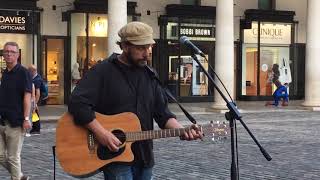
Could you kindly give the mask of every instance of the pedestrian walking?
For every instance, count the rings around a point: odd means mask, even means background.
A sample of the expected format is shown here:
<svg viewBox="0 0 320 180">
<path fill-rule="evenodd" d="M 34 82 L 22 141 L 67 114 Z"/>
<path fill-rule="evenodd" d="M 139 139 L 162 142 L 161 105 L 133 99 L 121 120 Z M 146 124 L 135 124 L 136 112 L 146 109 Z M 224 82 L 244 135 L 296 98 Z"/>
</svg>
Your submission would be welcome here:
<svg viewBox="0 0 320 180">
<path fill-rule="evenodd" d="M 36 135 L 40 134 L 40 130 L 41 128 L 38 104 L 40 103 L 41 95 L 41 90 L 42 86 L 44 86 L 42 77 L 38 74 L 37 69 L 35 65 L 30 65 L 28 69 L 32 77 L 32 81 L 34 85 L 35 89 L 35 94 L 33 103 L 34 107 L 33 110 L 32 114 L 33 113 L 32 117 L 39 117 L 37 118 L 32 119 L 32 128 L 30 132 L 30 134 L 34 134 Z"/>
<path fill-rule="evenodd" d="M 19 51 L 19 45 L 15 42 L 8 42 L 4 44 L 3 55 L 6 66 L 2 76 L 0 90 L 0 113 L 1 117 L 0 134 L 0 163 L 10 174 L 12 180 L 25 180 L 30 178 L 24 175 L 21 170 L 21 152 L 26 131 L 31 128 L 30 118 L 29 118 L 31 106 L 32 80 L 30 74 L 27 69 L 18 63 Z"/>
</svg>

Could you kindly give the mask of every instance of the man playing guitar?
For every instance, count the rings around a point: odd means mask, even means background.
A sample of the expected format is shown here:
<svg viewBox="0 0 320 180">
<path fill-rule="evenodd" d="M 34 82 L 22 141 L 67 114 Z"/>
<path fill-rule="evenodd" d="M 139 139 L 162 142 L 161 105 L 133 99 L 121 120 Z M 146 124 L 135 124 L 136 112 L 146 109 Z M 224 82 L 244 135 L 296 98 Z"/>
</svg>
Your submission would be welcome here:
<svg viewBox="0 0 320 180">
<path fill-rule="evenodd" d="M 90 69 L 80 81 L 72 93 L 68 107 L 68 110 L 73 117 L 75 124 L 85 127 L 93 133 L 98 142 L 113 152 L 117 152 L 123 143 L 111 132 L 103 127 L 96 118 L 95 112 L 107 115 L 112 115 L 124 112 L 131 112 L 137 115 L 140 121 L 141 129 L 144 131 L 153 130 L 153 118 L 161 129 L 182 128 L 182 125 L 176 120 L 176 116 L 168 110 L 168 102 L 165 93 L 159 83 L 150 76 L 146 69 L 147 61 L 151 60 L 152 46 L 155 42 L 152 37 L 153 31 L 149 25 L 141 22 L 131 22 L 124 26 L 118 33 L 121 40 L 117 43 L 122 50 L 121 54 L 114 53 L 108 58 Z M 132 148 L 135 160 L 131 163 L 110 163 L 102 168 L 106 179 L 131 179 L 148 180 L 152 179 L 152 168 L 154 164 L 153 149 L 152 140 L 137 141 L 133 143 Z M 202 131 L 195 124 L 190 129 L 185 131 L 180 139 L 189 140 L 193 140 L 202 138 Z"/>
</svg>

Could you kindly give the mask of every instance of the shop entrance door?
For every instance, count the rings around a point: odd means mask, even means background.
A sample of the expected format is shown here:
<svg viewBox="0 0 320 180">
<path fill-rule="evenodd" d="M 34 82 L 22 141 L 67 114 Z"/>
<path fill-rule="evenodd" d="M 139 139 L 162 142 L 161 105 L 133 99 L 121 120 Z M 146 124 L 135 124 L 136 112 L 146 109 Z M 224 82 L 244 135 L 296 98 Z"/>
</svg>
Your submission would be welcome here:
<svg viewBox="0 0 320 180">
<path fill-rule="evenodd" d="M 60 38 L 54 37 L 44 37 L 42 41 L 43 46 L 44 50 L 42 54 L 42 63 L 43 61 L 42 67 L 43 77 L 47 80 L 49 97 L 48 96 L 47 104 L 64 104 L 64 89 L 65 79 L 64 75 L 65 59 L 65 39 L 64 37 Z"/>
<path fill-rule="evenodd" d="M 260 52 L 260 62 L 258 62 L 258 49 L 255 47 L 246 47 L 245 51 L 245 55 L 243 59 L 242 70 L 242 95 L 249 96 L 272 96 L 272 95 L 276 88 L 273 84 L 275 80 L 279 80 L 282 84 L 287 83 L 288 85 L 291 81 L 291 73 L 289 63 L 289 47 L 261 47 Z"/>
</svg>

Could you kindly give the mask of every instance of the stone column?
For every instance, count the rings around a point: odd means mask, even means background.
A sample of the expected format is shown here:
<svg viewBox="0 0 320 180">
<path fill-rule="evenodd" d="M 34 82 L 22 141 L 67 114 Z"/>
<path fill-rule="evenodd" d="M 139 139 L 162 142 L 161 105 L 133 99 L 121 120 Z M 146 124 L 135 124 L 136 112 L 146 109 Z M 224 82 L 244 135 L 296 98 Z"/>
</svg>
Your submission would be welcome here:
<svg viewBox="0 0 320 180">
<path fill-rule="evenodd" d="M 108 55 L 110 55 L 114 52 L 118 53 L 122 53 L 119 47 L 116 43 L 119 39 L 118 32 L 120 28 L 127 24 L 127 0 L 108 0 Z"/>
<path fill-rule="evenodd" d="M 307 37 L 306 44 L 306 49 L 305 72 L 305 100 L 302 105 L 310 107 L 315 110 L 320 110 L 320 77 L 318 73 L 320 72 L 320 66 L 319 62 L 320 56 L 320 36 L 319 32 L 320 24 L 319 18 L 320 18 L 320 0 L 308 0 L 307 19 L 307 29 L 306 33 Z"/>
<path fill-rule="evenodd" d="M 233 0 L 217 0 L 216 11 L 216 32 L 215 55 L 215 71 L 225 85 L 233 99 L 234 97 L 234 55 L 234 39 L 233 4 Z M 225 101 L 222 98 L 219 93 L 215 89 L 214 96 L 214 102 L 212 108 L 219 110 L 227 109 Z M 222 86 L 218 83 L 219 88 L 224 92 L 226 91 L 222 90 Z"/>
</svg>

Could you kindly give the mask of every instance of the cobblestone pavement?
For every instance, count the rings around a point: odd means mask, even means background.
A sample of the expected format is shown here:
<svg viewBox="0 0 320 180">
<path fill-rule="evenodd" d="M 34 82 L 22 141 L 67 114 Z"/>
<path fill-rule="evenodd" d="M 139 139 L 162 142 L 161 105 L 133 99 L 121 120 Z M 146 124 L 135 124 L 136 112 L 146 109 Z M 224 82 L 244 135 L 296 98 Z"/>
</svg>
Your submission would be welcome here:
<svg viewBox="0 0 320 180">
<path fill-rule="evenodd" d="M 256 137 L 274 159 L 270 162 L 264 159 L 258 148 L 238 121 L 238 133 L 239 161 L 240 175 L 240 179 L 295 179 L 299 180 L 312 179 L 320 179 L 320 140 L 319 136 L 320 120 L 320 112 L 298 111 L 280 112 L 250 113 L 243 114 L 243 119 Z M 230 179 L 230 139 L 222 143 L 213 143 L 208 136 L 202 141 L 181 141 L 176 138 L 171 138 L 155 140 L 155 148 L 156 165 L 154 168 L 154 179 L 180 180 L 211 180 Z M 22 158 L 23 170 L 25 174 L 32 176 L 32 179 L 43 180 L 53 179 L 53 164 L 52 147 L 55 142 L 55 123 L 43 123 L 43 130 L 41 136 L 34 136 L 26 138 L 23 149 Z M 205 123 L 211 120 L 224 120 L 224 115 L 216 113 L 198 113 L 194 116 L 198 119 L 199 124 Z M 56 179 L 61 180 L 76 179 L 63 172 L 57 161 Z M 8 179 L 8 173 L 0 166 L 0 179 L 4 180 Z M 103 179 L 101 173 L 87 179 Z M 185 124 L 190 124 L 184 117 L 179 115 L 179 119 Z"/>
</svg>

